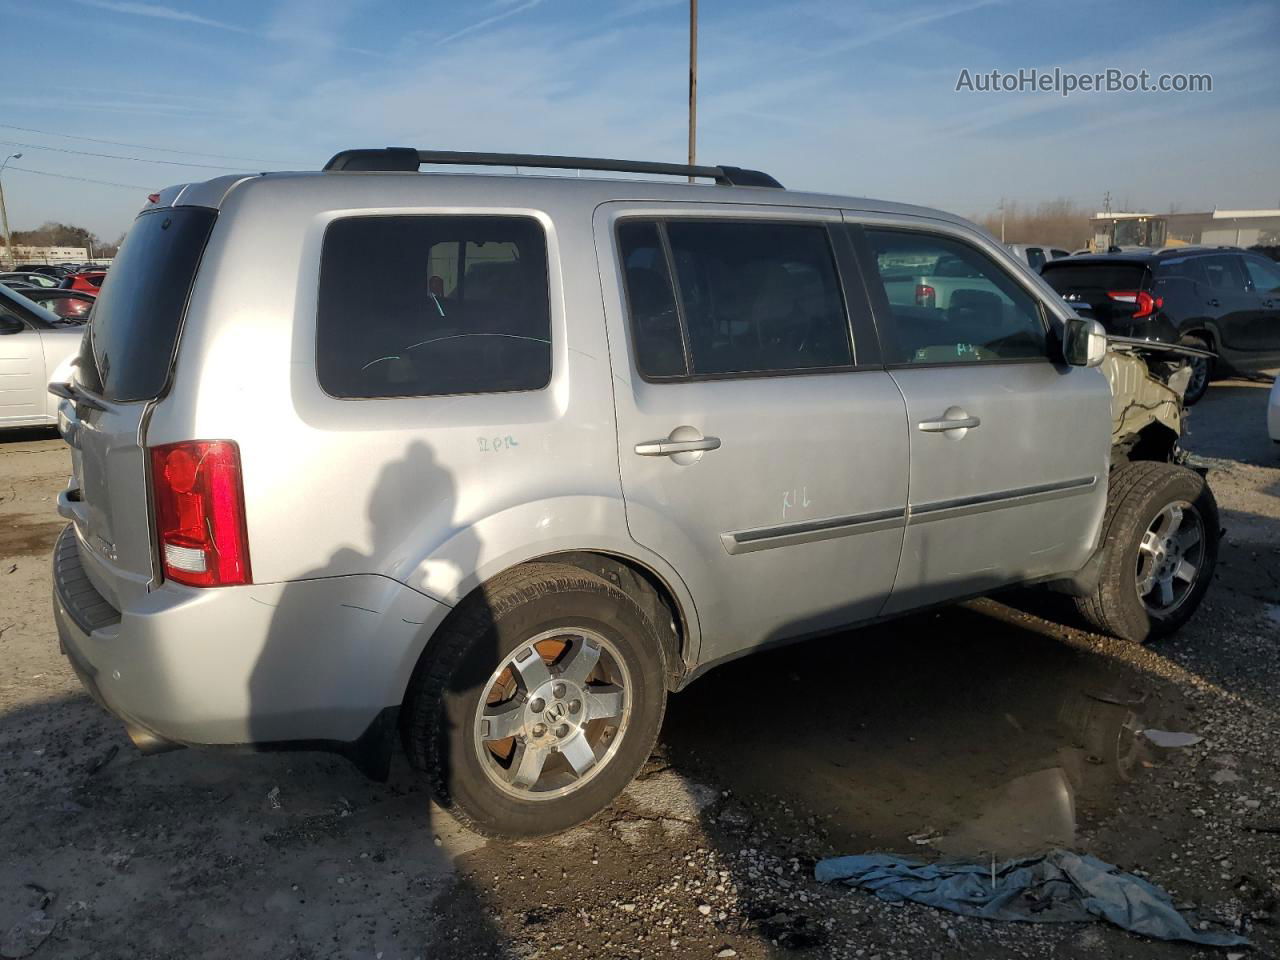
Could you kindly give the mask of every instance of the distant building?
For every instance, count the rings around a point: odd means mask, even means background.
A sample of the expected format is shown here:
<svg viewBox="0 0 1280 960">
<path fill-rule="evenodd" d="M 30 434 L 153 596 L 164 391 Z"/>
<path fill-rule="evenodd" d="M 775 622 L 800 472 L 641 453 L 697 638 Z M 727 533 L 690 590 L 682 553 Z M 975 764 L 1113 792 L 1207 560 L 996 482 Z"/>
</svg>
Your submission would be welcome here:
<svg viewBox="0 0 1280 960">
<path fill-rule="evenodd" d="M 50 264 L 66 262 L 81 263 L 90 259 L 88 249 L 83 247 L 35 246 L 19 244 L 14 244 L 14 256 L 10 256 L 6 247 L 0 242 L 0 261 L 7 263 L 46 263 Z"/>
<path fill-rule="evenodd" d="M 1273 246 L 1280 244 L 1280 209 L 1214 210 L 1209 212 L 1156 214 L 1146 213 L 1096 213 L 1091 219 L 1094 249 L 1104 251 L 1110 246 L 1155 248 L 1196 244 L 1200 245 Z"/>
</svg>

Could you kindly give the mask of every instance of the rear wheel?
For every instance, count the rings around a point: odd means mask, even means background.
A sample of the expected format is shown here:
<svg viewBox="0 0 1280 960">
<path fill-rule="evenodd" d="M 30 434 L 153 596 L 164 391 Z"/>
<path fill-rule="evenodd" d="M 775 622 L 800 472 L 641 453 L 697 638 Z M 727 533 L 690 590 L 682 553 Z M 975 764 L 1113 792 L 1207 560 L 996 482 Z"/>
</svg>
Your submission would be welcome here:
<svg viewBox="0 0 1280 960">
<path fill-rule="evenodd" d="M 1076 601 L 1081 612 L 1098 630 L 1136 643 L 1172 632 L 1185 624 L 1195 612 L 1212 578 L 1218 553 L 1219 520 L 1216 502 L 1204 478 L 1190 469 L 1168 463 L 1139 461 L 1119 465 L 1112 472 L 1104 525 L 1100 577 L 1094 593 Z"/>
<path fill-rule="evenodd" d="M 1208 357 L 1188 358 L 1187 363 L 1191 370 L 1191 377 L 1184 394 L 1183 403 L 1189 407 L 1199 401 L 1207 391 L 1214 372 L 1213 359 Z M 1202 337 L 1191 335 L 1182 338 L 1179 342 L 1184 345 L 1206 350 L 1211 350 L 1210 344 Z"/>
<path fill-rule="evenodd" d="M 503 574 L 466 599 L 432 643 L 407 696 L 403 739 L 412 762 L 429 775 L 435 799 L 470 827 L 490 835 L 526 837 L 558 832 L 589 818 L 608 804 L 634 776 L 654 745 L 665 707 L 664 663 L 657 630 L 630 596 L 610 582 L 573 566 L 540 562 Z"/>
</svg>

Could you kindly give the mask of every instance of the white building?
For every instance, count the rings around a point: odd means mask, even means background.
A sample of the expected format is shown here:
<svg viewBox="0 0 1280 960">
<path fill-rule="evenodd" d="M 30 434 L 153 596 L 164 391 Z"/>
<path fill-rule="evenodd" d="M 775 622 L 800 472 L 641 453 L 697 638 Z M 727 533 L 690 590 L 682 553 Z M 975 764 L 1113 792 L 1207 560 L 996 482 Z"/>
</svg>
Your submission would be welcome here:
<svg viewBox="0 0 1280 960">
<path fill-rule="evenodd" d="M 82 263 L 89 259 L 89 252 L 85 247 L 34 246 L 19 244 L 14 244 L 14 255 L 11 257 L 7 248 L 0 242 L 0 262 L 7 264 L 37 263 L 48 264 L 71 262 Z"/>
</svg>

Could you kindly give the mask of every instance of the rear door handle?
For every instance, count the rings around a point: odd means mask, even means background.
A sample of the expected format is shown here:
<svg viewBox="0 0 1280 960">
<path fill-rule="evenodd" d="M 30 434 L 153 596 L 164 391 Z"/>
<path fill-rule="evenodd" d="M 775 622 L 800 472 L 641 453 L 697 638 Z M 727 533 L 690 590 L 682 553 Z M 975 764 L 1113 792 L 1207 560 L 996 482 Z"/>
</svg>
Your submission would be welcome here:
<svg viewBox="0 0 1280 960">
<path fill-rule="evenodd" d="M 1207 305 L 1215 308 L 1220 306 L 1220 301 L 1217 299 L 1211 299 L 1207 301 Z"/>
<path fill-rule="evenodd" d="M 974 428 L 980 425 L 980 418 L 972 416 L 959 418 L 924 421 L 918 423 L 918 428 L 925 432 L 942 432 L 961 429 Z"/>
<path fill-rule="evenodd" d="M 675 440 L 667 439 L 638 443 L 634 447 L 635 454 L 643 456 L 669 456 L 681 453 L 708 451 L 719 449 L 722 441 L 716 437 L 704 437 L 696 440 Z"/>
</svg>

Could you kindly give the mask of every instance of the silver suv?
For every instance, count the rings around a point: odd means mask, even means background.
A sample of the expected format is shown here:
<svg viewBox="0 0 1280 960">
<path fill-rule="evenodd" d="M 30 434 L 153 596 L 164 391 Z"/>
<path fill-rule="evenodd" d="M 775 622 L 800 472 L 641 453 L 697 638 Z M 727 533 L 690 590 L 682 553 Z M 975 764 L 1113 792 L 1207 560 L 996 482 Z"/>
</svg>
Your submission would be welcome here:
<svg viewBox="0 0 1280 960">
<path fill-rule="evenodd" d="M 152 195 L 107 276 L 71 382 L 54 384 L 75 473 L 58 506 L 70 523 L 56 545 L 54 608 L 62 645 L 86 686 L 146 751 L 201 745 L 335 750 L 382 777 L 399 741 L 441 804 L 481 832 L 524 837 L 564 829 L 605 807 L 642 765 L 657 736 L 667 696 L 715 665 L 761 648 L 1027 582 L 1054 582 L 1101 628 L 1135 641 L 1176 628 L 1192 614 L 1211 577 L 1219 533 L 1213 500 L 1200 475 L 1175 464 L 1177 431 L 1150 419 L 1121 434 L 1106 374 L 1107 340 L 989 235 L 963 220 L 925 208 L 787 191 L 758 171 L 553 157 L 432 153 L 401 149 L 342 152 L 321 172 L 228 176 Z M 426 163 L 509 165 L 710 178 L 715 182 L 417 172 Z M 945 301 L 918 281 L 956 262 Z"/>
</svg>

